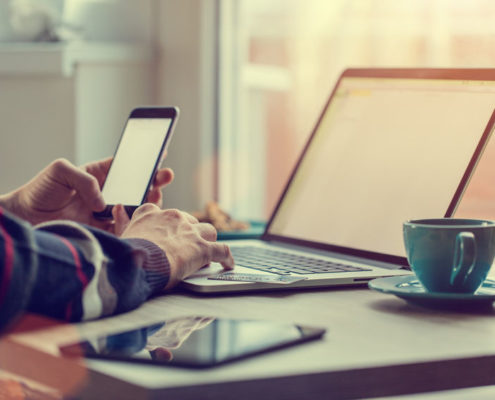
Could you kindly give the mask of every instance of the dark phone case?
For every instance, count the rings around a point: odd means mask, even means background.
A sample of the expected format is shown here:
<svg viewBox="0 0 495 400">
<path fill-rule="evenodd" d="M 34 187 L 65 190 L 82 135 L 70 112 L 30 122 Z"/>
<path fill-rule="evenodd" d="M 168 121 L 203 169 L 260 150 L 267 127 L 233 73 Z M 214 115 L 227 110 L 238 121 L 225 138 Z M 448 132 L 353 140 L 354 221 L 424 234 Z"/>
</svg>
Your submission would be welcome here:
<svg viewBox="0 0 495 400">
<path fill-rule="evenodd" d="M 109 219 L 113 219 L 112 212 L 113 205 L 107 205 L 103 211 L 99 212 L 93 212 L 94 217 L 101 220 Z M 130 218 L 131 218 L 134 212 L 139 206 L 124 206 L 124 208 L 129 217 Z"/>
</svg>

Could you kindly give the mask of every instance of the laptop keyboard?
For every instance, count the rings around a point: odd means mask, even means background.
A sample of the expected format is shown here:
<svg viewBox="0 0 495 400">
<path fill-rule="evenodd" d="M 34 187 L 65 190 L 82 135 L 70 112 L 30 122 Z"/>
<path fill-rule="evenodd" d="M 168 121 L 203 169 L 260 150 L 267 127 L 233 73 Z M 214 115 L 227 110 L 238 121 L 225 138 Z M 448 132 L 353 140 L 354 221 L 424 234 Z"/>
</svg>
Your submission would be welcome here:
<svg viewBox="0 0 495 400">
<path fill-rule="evenodd" d="M 236 265 L 281 275 L 296 274 L 304 275 L 328 273 L 347 272 L 369 271 L 372 269 L 353 266 L 331 261 L 274 250 L 252 246 L 230 246 Z"/>
</svg>

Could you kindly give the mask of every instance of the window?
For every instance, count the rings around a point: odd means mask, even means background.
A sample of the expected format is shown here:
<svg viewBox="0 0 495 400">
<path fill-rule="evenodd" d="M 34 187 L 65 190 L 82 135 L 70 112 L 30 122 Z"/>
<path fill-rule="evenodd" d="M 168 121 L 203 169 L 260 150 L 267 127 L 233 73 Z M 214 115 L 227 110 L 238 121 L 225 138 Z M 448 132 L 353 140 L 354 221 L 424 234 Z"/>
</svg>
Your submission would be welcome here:
<svg viewBox="0 0 495 400">
<path fill-rule="evenodd" d="M 331 0 L 225 0 L 220 2 L 220 106 L 219 121 L 220 143 L 219 194 L 220 202 L 238 218 L 266 219 L 275 205 L 302 148 L 340 72 L 347 67 L 367 66 L 462 67 L 493 67 L 495 63 L 495 3 L 491 0 Z M 489 178 L 495 183 L 495 176 Z"/>
</svg>

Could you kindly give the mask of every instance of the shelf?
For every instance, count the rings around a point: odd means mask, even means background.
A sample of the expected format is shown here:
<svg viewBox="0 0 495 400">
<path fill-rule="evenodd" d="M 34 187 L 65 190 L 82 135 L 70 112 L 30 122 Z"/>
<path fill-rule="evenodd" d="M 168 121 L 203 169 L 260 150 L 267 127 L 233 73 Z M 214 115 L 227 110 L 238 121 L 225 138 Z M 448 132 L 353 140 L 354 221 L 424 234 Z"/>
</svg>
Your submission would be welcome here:
<svg viewBox="0 0 495 400">
<path fill-rule="evenodd" d="M 134 44 L 109 42 L 72 42 L 68 43 L 0 43 L 0 76 L 5 75 L 13 76 L 22 75 L 45 75 L 69 77 L 73 74 L 76 65 L 80 63 L 122 63 L 145 62 L 150 61 L 153 57 L 153 51 L 150 45 L 145 43 Z"/>
</svg>

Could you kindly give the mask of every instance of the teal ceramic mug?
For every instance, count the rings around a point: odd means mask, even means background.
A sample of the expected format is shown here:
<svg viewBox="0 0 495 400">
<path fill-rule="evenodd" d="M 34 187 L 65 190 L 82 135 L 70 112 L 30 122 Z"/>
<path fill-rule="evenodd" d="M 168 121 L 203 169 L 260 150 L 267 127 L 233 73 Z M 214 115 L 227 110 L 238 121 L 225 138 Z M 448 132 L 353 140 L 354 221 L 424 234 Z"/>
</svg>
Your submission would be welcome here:
<svg viewBox="0 0 495 400">
<path fill-rule="evenodd" d="M 486 220 L 441 218 L 439 219 L 427 219 L 406 221 L 403 225 L 404 240 L 408 261 L 413 271 L 426 290 L 434 292 L 474 293 L 485 280 L 493 262 L 495 254 L 495 222 Z"/>
</svg>

